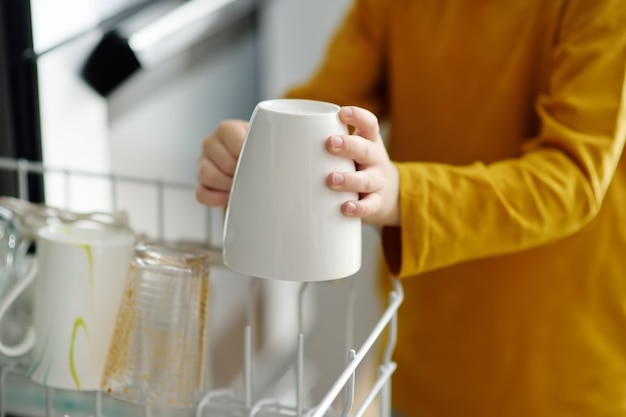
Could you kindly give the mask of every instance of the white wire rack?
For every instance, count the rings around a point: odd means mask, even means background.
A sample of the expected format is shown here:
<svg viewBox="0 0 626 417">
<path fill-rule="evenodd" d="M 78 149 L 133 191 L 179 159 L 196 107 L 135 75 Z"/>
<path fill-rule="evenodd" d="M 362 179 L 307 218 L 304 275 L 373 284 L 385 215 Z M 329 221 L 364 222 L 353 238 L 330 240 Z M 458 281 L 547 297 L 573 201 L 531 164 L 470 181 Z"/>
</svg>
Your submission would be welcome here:
<svg viewBox="0 0 626 417">
<path fill-rule="evenodd" d="M 261 280 L 252 278 L 249 285 L 243 343 L 242 371 L 243 388 L 240 393 L 229 387 L 208 390 L 194 409 L 176 410 L 158 410 L 116 400 L 101 392 L 73 392 L 41 386 L 28 380 L 19 362 L 5 363 L 0 370 L 0 417 L 21 415 L 37 417 L 76 416 L 158 416 L 276 417 L 361 417 L 378 396 L 380 417 L 391 417 L 391 377 L 397 366 L 391 359 L 395 347 L 397 331 L 397 311 L 403 300 L 403 291 L 399 280 L 393 280 L 388 303 L 362 344 L 355 349 L 352 330 L 355 324 L 355 304 L 357 300 L 357 283 L 350 277 L 344 281 L 349 285 L 345 302 L 345 339 L 346 361 L 345 366 L 320 401 L 311 406 L 304 402 L 304 382 L 306 378 L 304 362 L 305 338 L 305 317 L 304 300 L 313 283 L 302 283 L 298 295 L 298 331 L 294 338 L 295 352 L 292 369 L 295 369 L 295 398 L 287 401 L 276 398 L 255 398 L 253 392 L 253 367 L 255 358 L 253 350 L 254 314 L 254 295 Z M 118 210 L 117 186 L 122 183 L 139 184 L 154 187 L 156 194 L 154 205 L 157 215 L 156 239 L 165 240 L 166 212 L 165 207 L 167 190 L 176 189 L 193 193 L 195 185 L 134 177 L 57 169 L 31 161 L 0 158 L 0 171 L 16 173 L 18 198 L 28 200 L 29 174 L 47 175 L 53 173 L 62 174 L 69 189 L 70 178 L 80 177 L 109 180 L 113 212 Z M 355 400 L 356 370 L 388 329 L 383 355 L 377 365 L 377 378 L 369 390 L 359 401 Z M 207 227 L 203 246 L 219 255 L 222 215 L 209 212 L 206 217 Z M 341 410 L 337 411 L 337 399 L 341 402 Z"/>
</svg>

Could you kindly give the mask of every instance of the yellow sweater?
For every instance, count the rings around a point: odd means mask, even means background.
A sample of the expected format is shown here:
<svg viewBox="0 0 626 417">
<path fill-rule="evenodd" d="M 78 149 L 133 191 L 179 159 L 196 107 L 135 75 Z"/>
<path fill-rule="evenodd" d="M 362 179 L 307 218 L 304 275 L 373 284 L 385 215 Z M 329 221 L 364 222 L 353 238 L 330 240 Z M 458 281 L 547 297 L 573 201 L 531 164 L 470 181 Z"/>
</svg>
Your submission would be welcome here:
<svg viewBox="0 0 626 417">
<path fill-rule="evenodd" d="M 399 366 L 393 380 L 393 408 L 412 417 L 495 417 L 626 416 L 626 161 L 620 159 L 626 133 L 626 112 L 623 108 L 626 55 L 626 0 L 357 0 L 336 34 L 322 67 L 306 85 L 296 87 L 289 95 L 362 106 L 391 121 L 390 154 L 400 172 L 401 227 L 382 230 L 386 261 L 393 273 L 404 278 L 406 297 L 399 316 L 399 341 L 395 357 Z"/>
</svg>

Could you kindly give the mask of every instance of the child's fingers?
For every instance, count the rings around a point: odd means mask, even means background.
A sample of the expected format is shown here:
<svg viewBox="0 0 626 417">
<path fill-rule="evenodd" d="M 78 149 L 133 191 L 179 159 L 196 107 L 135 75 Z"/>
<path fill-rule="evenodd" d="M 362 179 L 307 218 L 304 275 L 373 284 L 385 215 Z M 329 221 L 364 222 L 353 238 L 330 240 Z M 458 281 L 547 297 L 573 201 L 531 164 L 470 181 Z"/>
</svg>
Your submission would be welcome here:
<svg viewBox="0 0 626 417">
<path fill-rule="evenodd" d="M 222 141 L 218 140 L 205 140 L 203 147 L 203 156 L 202 158 L 210 161 L 221 171 L 226 175 L 233 176 L 236 168 L 237 161 L 237 157 L 232 154 L 226 147 Z"/>
<path fill-rule="evenodd" d="M 382 185 L 382 179 L 374 174 L 374 170 L 361 170 L 363 171 L 351 172 L 333 172 L 328 175 L 327 180 L 327 184 L 333 189 L 339 191 L 353 192 L 361 194 L 368 194 L 379 190 Z"/>
<path fill-rule="evenodd" d="M 221 123 L 218 126 L 214 134 L 227 151 L 236 159 L 239 157 L 248 127 L 248 122 L 243 120 L 228 120 Z"/>
<path fill-rule="evenodd" d="M 369 194 L 357 201 L 348 201 L 342 204 L 341 210 L 344 215 L 351 217 L 365 218 L 376 213 L 380 210 L 382 203 L 382 199 L 379 193 Z"/>
<path fill-rule="evenodd" d="M 217 191 L 229 192 L 234 178 L 230 175 L 224 174 L 224 172 L 217 167 L 216 167 L 214 163 L 205 158 L 202 158 L 199 163 L 198 170 L 198 181 L 203 187 Z"/>
<path fill-rule="evenodd" d="M 354 134 L 362 136 L 371 141 L 376 141 L 380 136 L 379 134 L 380 130 L 377 117 L 372 113 L 362 108 L 353 106 L 346 106 L 341 109 L 339 114 L 341 121 L 355 128 Z"/>
<path fill-rule="evenodd" d="M 326 149 L 333 154 L 341 156 L 345 158 L 354 160 L 358 164 L 368 166 L 377 163 L 380 159 L 380 148 L 370 141 L 363 138 L 364 137 L 353 135 L 344 135 L 342 136 L 332 136 L 326 140 Z"/>
<path fill-rule="evenodd" d="M 218 191 L 210 189 L 198 184 L 196 187 L 196 191 L 195 193 L 197 201 L 205 205 L 212 207 L 224 207 L 228 202 L 229 192 Z"/>
</svg>

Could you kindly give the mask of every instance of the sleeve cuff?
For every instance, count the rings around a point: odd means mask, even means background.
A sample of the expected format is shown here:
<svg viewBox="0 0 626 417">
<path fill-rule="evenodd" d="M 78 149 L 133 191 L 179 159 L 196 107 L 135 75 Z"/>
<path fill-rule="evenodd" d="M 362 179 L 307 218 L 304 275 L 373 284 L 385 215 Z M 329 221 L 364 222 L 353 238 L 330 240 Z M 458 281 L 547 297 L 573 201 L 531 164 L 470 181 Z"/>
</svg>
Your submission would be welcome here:
<svg viewBox="0 0 626 417">
<path fill-rule="evenodd" d="M 402 264 L 402 246 L 401 237 L 402 231 L 400 226 L 387 226 L 382 228 L 382 243 L 384 256 L 388 269 L 393 276 L 399 276 Z"/>
<path fill-rule="evenodd" d="M 384 257 L 390 272 L 395 276 L 399 278 L 416 275 L 425 270 L 425 254 L 428 248 L 427 211 L 427 181 L 423 180 L 426 173 L 422 173 L 414 163 L 395 163 L 399 173 L 399 203 L 401 221 L 400 226 L 387 226 L 382 229 L 382 241 Z"/>
</svg>

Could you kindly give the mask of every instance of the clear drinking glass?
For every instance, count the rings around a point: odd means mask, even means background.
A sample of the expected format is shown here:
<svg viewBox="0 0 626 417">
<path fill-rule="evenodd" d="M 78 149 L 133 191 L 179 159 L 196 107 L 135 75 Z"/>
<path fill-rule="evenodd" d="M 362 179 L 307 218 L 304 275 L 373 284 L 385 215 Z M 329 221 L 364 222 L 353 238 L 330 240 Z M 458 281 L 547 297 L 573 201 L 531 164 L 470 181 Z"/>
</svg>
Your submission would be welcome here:
<svg viewBox="0 0 626 417">
<path fill-rule="evenodd" d="M 0 205 L 0 299 L 4 299 L 7 295 L 7 291 L 11 288 L 21 275 L 25 275 L 30 268 L 30 264 L 26 254 L 32 239 L 24 233 L 24 228 L 22 224 L 12 211 Z M 32 291 L 27 291 L 11 305 L 0 325 L 0 340 L 10 346 L 18 344 L 24 337 L 27 327 L 23 323 L 28 323 L 32 314 Z M 17 362 L 0 354 L 0 364 Z"/>
<path fill-rule="evenodd" d="M 115 330 L 109 351 L 102 384 L 104 392 L 114 397 L 151 407 L 177 408 L 194 406 L 201 396 L 203 391 L 207 341 L 206 328 L 209 291 L 209 255 L 200 250 L 152 244 L 140 244 L 136 248 L 117 318 Z"/>
</svg>

